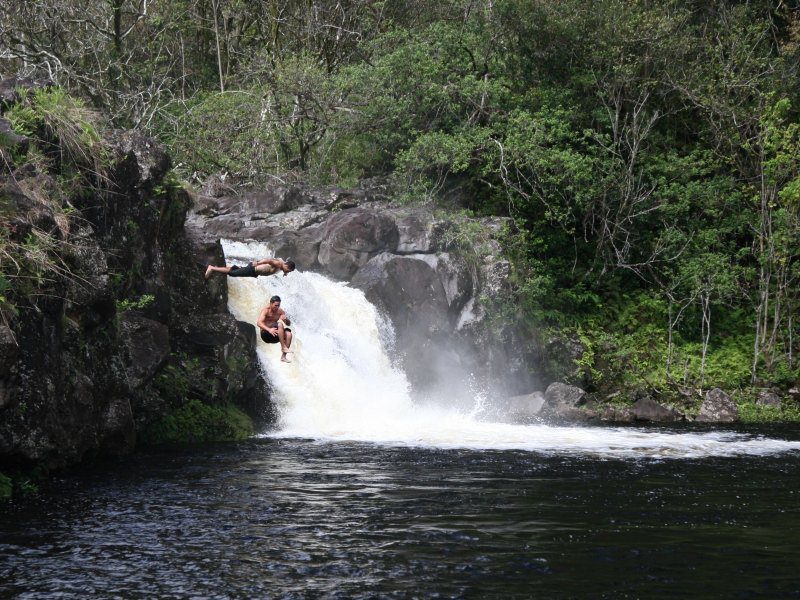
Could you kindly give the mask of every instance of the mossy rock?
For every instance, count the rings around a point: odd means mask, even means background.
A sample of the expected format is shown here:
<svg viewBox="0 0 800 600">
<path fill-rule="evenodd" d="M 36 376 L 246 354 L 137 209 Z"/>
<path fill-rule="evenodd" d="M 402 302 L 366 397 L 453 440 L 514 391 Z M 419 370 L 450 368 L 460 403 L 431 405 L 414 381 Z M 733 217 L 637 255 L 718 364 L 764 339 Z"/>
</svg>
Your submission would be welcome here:
<svg viewBox="0 0 800 600">
<path fill-rule="evenodd" d="M 140 434 L 139 441 L 141 445 L 180 444 L 225 441 L 235 441 L 245 439 L 254 433 L 254 427 L 251 419 L 243 412 L 231 404 L 216 406 L 205 404 L 198 400 L 190 400 L 179 409 L 151 424 Z"/>
<path fill-rule="evenodd" d="M 12 497 L 13 493 L 13 482 L 11 478 L 1 473 L 0 474 L 0 501 L 8 500 Z"/>
</svg>

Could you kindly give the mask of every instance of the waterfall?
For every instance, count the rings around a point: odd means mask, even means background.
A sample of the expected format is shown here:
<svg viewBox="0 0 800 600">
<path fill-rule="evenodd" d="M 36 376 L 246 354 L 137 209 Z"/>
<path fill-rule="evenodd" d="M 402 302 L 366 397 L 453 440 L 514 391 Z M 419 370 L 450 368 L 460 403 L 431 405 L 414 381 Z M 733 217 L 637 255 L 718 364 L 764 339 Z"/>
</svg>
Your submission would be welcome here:
<svg viewBox="0 0 800 600">
<path fill-rule="evenodd" d="M 457 448 L 530 450 L 547 453 L 625 456 L 695 457 L 711 455 L 766 454 L 800 449 L 800 443 L 727 432 L 687 433 L 637 428 L 519 425 L 490 421 L 482 396 L 476 393 L 472 408 L 465 409 L 445 398 L 425 399 L 414 398 L 408 380 L 392 350 L 394 335 L 391 325 L 365 297 L 361 291 L 315 273 L 295 272 L 259 278 L 227 278 L 230 311 L 237 319 L 255 324 L 260 312 L 273 294 L 282 297 L 282 307 L 292 320 L 294 356 L 291 363 L 280 362 L 280 346 L 257 341 L 257 352 L 269 382 L 279 414 L 277 429 L 265 435 L 276 437 L 294 437 L 336 441 L 355 441 L 399 445 Z M 274 255 L 266 244 L 222 241 L 228 266 Z"/>
</svg>

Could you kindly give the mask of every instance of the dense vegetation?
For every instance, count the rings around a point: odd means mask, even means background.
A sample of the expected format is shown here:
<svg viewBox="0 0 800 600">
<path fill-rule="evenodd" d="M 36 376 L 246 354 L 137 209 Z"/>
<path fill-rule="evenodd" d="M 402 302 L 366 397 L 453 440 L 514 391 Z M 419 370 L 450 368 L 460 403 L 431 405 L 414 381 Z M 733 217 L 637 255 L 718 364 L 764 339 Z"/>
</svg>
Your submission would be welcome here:
<svg viewBox="0 0 800 600">
<path fill-rule="evenodd" d="M 220 174 L 237 183 L 294 180 L 349 185 L 364 177 L 388 176 L 403 198 L 514 218 L 506 249 L 514 265 L 515 288 L 497 314 L 545 335 L 549 328 L 580 340 L 586 351 L 569 374 L 600 390 L 610 383 L 685 393 L 718 385 L 745 395 L 760 387 L 790 388 L 800 377 L 798 364 L 800 288 L 800 9 L 795 1 L 599 0 L 281 0 L 111 0 L 88 4 L 74 0 L 6 2 L 0 10 L 0 45 L 5 73 L 51 78 L 122 125 L 145 129 L 168 144 L 184 177 L 199 180 Z"/>
</svg>

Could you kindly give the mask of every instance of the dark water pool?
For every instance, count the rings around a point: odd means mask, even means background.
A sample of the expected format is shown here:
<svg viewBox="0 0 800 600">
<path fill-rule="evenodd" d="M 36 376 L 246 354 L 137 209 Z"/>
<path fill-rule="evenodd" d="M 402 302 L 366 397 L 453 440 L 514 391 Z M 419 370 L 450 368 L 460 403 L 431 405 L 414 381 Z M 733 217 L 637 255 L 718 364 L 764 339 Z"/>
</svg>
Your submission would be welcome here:
<svg viewBox="0 0 800 600">
<path fill-rule="evenodd" d="M 60 475 L 39 497 L 0 506 L 0 596 L 28 598 L 666 598 L 800 598 L 800 454 L 682 460 L 621 460 L 546 456 L 530 452 L 442 450 L 379 447 L 373 445 L 266 439 L 190 450 L 153 452 Z"/>
</svg>

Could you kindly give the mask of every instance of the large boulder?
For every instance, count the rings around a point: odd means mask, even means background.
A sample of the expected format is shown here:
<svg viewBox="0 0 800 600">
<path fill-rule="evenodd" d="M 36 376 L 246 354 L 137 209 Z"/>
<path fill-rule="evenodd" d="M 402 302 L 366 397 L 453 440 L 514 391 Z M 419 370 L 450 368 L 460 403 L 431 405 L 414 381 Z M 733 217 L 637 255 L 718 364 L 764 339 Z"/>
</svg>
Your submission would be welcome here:
<svg viewBox="0 0 800 600">
<path fill-rule="evenodd" d="M 447 294 L 436 270 L 424 256 L 402 256 L 386 253 L 382 253 L 371 260 L 356 273 L 352 280 L 353 285 L 362 289 L 369 300 L 381 306 L 391 317 L 400 337 L 408 336 L 408 332 L 413 332 L 414 339 L 431 335 L 449 328 L 448 316 L 449 305 Z"/>
<path fill-rule="evenodd" d="M 133 312 L 124 312 L 120 317 L 120 339 L 126 360 L 126 371 L 129 382 L 132 388 L 137 388 L 147 383 L 164 364 L 170 353 L 170 344 L 169 331 L 166 325 L 141 316 Z"/>
<path fill-rule="evenodd" d="M 130 190 L 141 190 L 147 193 L 151 192 L 160 183 L 167 171 L 171 166 L 171 159 L 163 147 L 152 139 L 137 131 L 116 131 L 113 140 L 113 147 L 118 156 L 117 169 L 115 180 L 120 188 Z"/>
<path fill-rule="evenodd" d="M 239 211 L 244 213 L 252 218 L 257 218 L 262 215 L 279 213 L 291 210 L 300 206 L 305 200 L 300 188 L 292 186 L 276 186 L 247 193 L 238 200 Z"/>
<path fill-rule="evenodd" d="M 652 398 L 648 396 L 641 397 L 632 405 L 631 409 L 634 420 L 657 422 L 676 422 L 684 419 L 684 415 L 674 408 L 660 404 Z"/>
<path fill-rule="evenodd" d="M 288 230 L 278 231 L 269 241 L 276 256 L 293 260 L 298 270 L 309 270 L 318 266 L 317 258 L 324 231 L 321 227 L 308 227 L 298 231 Z"/>
<path fill-rule="evenodd" d="M 544 407 L 546 399 L 544 394 L 539 391 L 527 394 L 514 396 L 510 397 L 504 407 L 507 417 L 514 422 L 528 422 L 536 420 Z"/>
<path fill-rule="evenodd" d="M 577 420 L 584 420 L 588 417 L 581 408 L 589 399 L 585 391 L 578 387 L 560 382 L 555 382 L 550 384 L 545 392 L 545 402 L 541 413 L 546 416 L 558 419 Z"/>
<path fill-rule="evenodd" d="M 324 225 L 323 237 L 319 251 L 318 260 L 321 265 L 337 278 L 348 280 L 373 257 L 384 251 L 393 252 L 397 247 L 399 234 L 394 220 L 388 216 L 375 212 L 359 209 L 350 209 L 333 214 Z"/>
<path fill-rule="evenodd" d="M 696 419 L 697 422 L 717 423 L 731 423 L 739 420 L 739 415 L 738 408 L 729 396 L 722 390 L 717 387 L 706 392 L 700 411 Z"/>
<path fill-rule="evenodd" d="M 103 412 L 100 423 L 99 446 L 105 453 L 117 456 L 125 454 L 134 449 L 136 437 L 133 413 L 130 401 L 127 397 L 117 396 L 112 398 Z"/>
<path fill-rule="evenodd" d="M 428 253 L 436 250 L 434 233 L 435 229 L 434 225 L 434 221 L 428 213 L 414 213 L 397 218 L 398 238 L 397 253 L 402 254 L 407 254 Z"/>
<path fill-rule="evenodd" d="M 778 394 L 773 391 L 769 390 L 761 390 L 758 395 L 756 403 L 761 406 L 764 406 L 780 408 L 781 406 L 781 398 Z"/>
<path fill-rule="evenodd" d="M 133 447 L 135 430 L 161 417 L 189 397 L 208 403 L 239 402 L 239 406 L 262 411 L 270 398 L 255 353 L 255 333 L 251 324 L 244 329 L 227 313 L 215 330 L 218 313 L 226 308 L 225 286 L 203 280 L 205 265 L 223 258 L 218 240 L 202 234 L 190 239 L 183 230 L 189 195 L 167 177 L 171 159 L 160 145 L 138 132 L 110 132 L 102 129 L 112 164 L 89 185 L 78 193 L 57 159 L 45 169 L 34 160 L 6 167 L 0 175 L 0 185 L 10 242 L 24 243 L 32 232 L 49 236 L 41 246 L 57 267 L 9 291 L 16 310 L 10 325 L 0 325 L 0 461 L 21 466 L 40 464 L 53 468 L 79 462 L 87 452 L 125 453 Z M 7 121 L 0 119 L 0 134 L 4 139 L 5 159 L 21 160 L 27 145 L 42 142 L 56 157 L 59 140 L 37 132 L 27 140 L 11 131 Z M 248 210 L 291 210 L 291 193 L 281 198 L 250 197 Z M 19 101 L 18 81 L 0 83 L 0 106 Z M 137 311 L 118 312 L 125 304 L 136 306 Z"/>
</svg>

